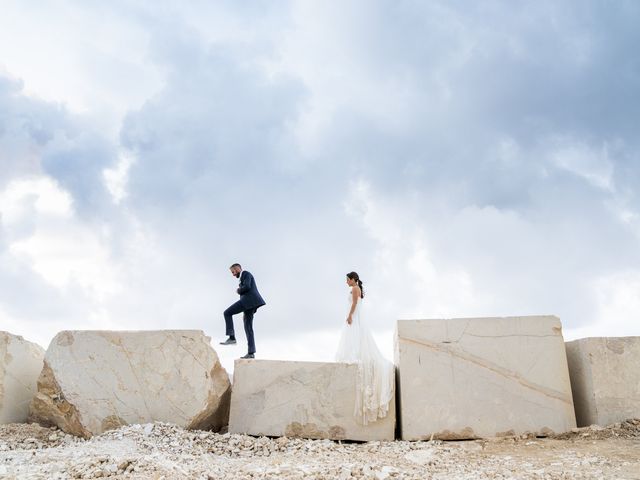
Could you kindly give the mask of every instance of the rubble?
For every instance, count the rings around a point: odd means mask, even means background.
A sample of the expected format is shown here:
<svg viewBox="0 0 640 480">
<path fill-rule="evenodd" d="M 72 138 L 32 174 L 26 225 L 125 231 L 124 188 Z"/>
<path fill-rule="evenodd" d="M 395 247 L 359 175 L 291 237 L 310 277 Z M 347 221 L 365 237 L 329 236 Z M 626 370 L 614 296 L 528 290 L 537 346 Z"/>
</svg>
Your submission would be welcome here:
<svg viewBox="0 0 640 480">
<path fill-rule="evenodd" d="M 273 438 L 184 429 L 168 423 L 136 424 L 109 431 L 86 440 L 66 434 L 56 428 L 47 428 L 34 424 L 12 424 L 0 426 L 0 477 L 10 479 L 52 479 L 119 478 L 168 480 L 189 478 L 205 480 L 267 478 L 298 479 L 366 479 L 377 480 L 438 478 L 443 479 L 537 479 L 638 478 L 640 470 L 640 419 L 632 419 L 607 427 L 586 427 L 549 438 L 538 438 L 528 435 L 467 441 L 378 441 L 361 443 L 279 437 Z"/>
</svg>

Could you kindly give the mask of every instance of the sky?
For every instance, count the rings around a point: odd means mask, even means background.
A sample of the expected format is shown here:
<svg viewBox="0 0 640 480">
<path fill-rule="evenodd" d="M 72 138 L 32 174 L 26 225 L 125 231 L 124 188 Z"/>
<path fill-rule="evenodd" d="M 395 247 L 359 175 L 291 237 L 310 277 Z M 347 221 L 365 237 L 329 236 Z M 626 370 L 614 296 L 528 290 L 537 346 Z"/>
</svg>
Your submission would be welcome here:
<svg viewBox="0 0 640 480">
<path fill-rule="evenodd" d="M 58 331 L 73 329 L 203 329 L 229 369 L 245 349 L 241 318 L 236 318 L 237 347 L 216 347 L 225 338 L 222 311 L 237 299 L 237 283 L 227 268 L 236 261 L 252 272 L 267 304 L 255 317 L 258 358 L 331 361 L 349 308 L 345 273 L 356 270 L 365 284 L 365 316 L 384 354 L 393 358 L 393 331 L 397 319 L 540 315 L 558 315 L 566 340 L 591 336 L 640 335 L 640 21 L 640 3 L 633 1 L 368 1 L 278 2 L 0 0 L 0 328 L 46 346 Z"/>
</svg>

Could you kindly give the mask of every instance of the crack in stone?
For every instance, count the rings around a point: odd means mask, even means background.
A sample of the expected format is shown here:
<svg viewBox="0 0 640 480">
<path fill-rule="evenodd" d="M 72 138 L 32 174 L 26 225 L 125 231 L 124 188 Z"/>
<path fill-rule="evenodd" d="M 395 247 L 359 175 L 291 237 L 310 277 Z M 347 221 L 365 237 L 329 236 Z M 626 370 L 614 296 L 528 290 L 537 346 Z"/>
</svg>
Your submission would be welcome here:
<svg viewBox="0 0 640 480">
<path fill-rule="evenodd" d="M 184 347 L 181 343 L 181 341 L 178 341 L 177 346 L 181 348 L 191 356 L 203 369 L 208 371 L 209 368 L 202 363 L 191 351 Z"/>
<path fill-rule="evenodd" d="M 130 357 L 130 353 L 121 342 L 118 345 L 122 350 L 131 368 L 133 376 L 141 389 L 140 395 L 149 416 L 152 418 L 153 416 L 149 407 L 146 401 L 144 393 L 144 387 L 137 375 L 135 367 L 134 367 Z"/>
<path fill-rule="evenodd" d="M 573 406 L 572 398 L 560 392 L 530 382 L 525 379 L 519 374 L 500 366 L 486 361 L 486 360 L 466 352 L 457 352 L 449 348 L 443 347 L 439 344 L 426 341 L 421 341 L 398 336 L 399 341 L 421 345 L 436 351 L 452 355 L 465 361 L 473 363 L 487 369 L 512 381 L 516 381 L 524 387 L 533 390 L 546 396 L 560 401 Z"/>
<path fill-rule="evenodd" d="M 466 323 L 466 324 L 462 332 L 459 337 L 454 341 L 456 342 L 449 342 L 452 343 L 458 343 L 465 334 L 470 324 L 471 320 L 467 320 Z"/>
<path fill-rule="evenodd" d="M 24 382 L 23 381 L 23 380 L 12 373 L 8 371 L 6 373 L 5 371 L 5 376 L 11 378 L 16 382 L 26 389 L 30 391 L 34 391 L 36 386 L 30 383 L 28 384 Z"/>
</svg>

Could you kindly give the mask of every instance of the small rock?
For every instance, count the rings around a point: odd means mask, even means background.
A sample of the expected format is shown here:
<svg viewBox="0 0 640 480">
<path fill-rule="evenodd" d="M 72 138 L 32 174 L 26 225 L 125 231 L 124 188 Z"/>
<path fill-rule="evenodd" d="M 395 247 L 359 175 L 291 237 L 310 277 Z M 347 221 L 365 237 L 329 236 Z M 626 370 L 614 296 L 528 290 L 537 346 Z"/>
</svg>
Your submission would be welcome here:
<svg viewBox="0 0 640 480">
<path fill-rule="evenodd" d="M 422 465 L 428 464 L 430 462 L 434 459 L 434 450 L 414 450 L 404 455 L 405 458 L 410 461 L 417 464 Z"/>
</svg>

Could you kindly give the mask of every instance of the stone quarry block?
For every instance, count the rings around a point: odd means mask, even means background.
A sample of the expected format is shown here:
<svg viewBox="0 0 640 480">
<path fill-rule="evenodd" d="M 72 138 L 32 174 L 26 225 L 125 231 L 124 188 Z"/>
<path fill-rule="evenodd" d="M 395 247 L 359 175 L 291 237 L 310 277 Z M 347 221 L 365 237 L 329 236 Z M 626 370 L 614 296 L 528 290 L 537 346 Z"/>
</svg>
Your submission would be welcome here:
<svg viewBox="0 0 640 480">
<path fill-rule="evenodd" d="M 357 424 L 354 415 L 357 364 L 264 360 L 237 360 L 235 364 L 233 389 L 229 427 L 229 432 L 253 435 L 300 437 L 316 439 L 353 440 L 393 440 L 395 427 L 395 396 L 392 401 L 387 416 L 365 426 Z"/>
<path fill-rule="evenodd" d="M 38 377 L 42 369 L 45 352 L 43 348 L 36 344 L 25 340 L 24 338 L 5 331 L 0 331 L 0 424 L 27 422 L 29 406 L 37 390 L 36 386 Z"/>
<path fill-rule="evenodd" d="M 464 439 L 501 436 L 530 432 L 542 435 L 567 431 L 576 426 L 568 371 L 560 320 L 553 316 L 530 316 L 526 317 L 447 319 L 431 320 L 401 320 L 397 322 L 395 348 L 396 364 L 398 371 L 399 424 L 402 439 L 409 440 L 429 439 Z"/>
<path fill-rule="evenodd" d="M 585 338 L 565 343 L 577 422 L 579 427 L 595 424 L 603 426 L 633 418 L 640 418 L 640 337 L 611 337 L 607 338 Z"/>
<path fill-rule="evenodd" d="M 203 331 L 187 330 L 167 330 L 163 331 L 64 331 L 57 334 L 47 350 L 42 371 L 38 381 L 38 391 L 32 403 L 30 419 L 46 425 L 56 425 L 66 432 L 87 438 L 122 425 L 159 421 L 172 423 L 186 428 L 218 430 L 227 424 L 230 398 L 230 380 Z"/>
</svg>

